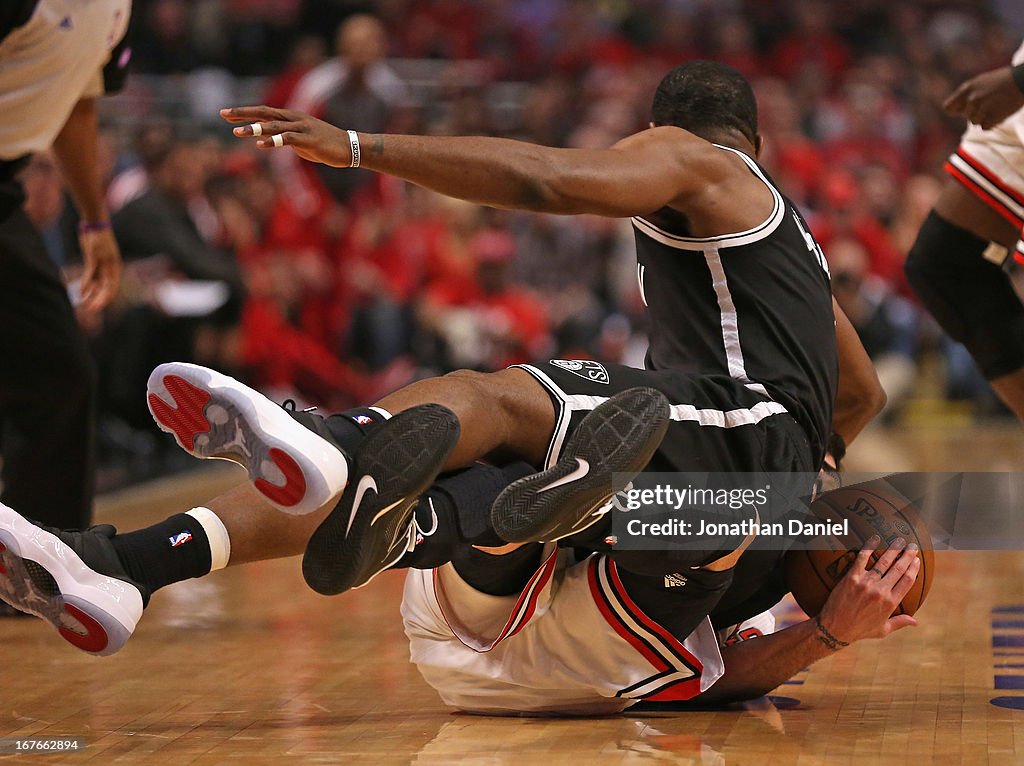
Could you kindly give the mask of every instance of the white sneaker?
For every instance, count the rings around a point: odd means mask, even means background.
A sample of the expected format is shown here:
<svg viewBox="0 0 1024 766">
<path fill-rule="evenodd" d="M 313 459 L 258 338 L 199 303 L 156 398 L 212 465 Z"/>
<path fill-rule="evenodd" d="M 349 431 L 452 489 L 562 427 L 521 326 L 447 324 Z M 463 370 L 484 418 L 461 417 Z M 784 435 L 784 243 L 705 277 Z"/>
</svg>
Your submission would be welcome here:
<svg viewBox="0 0 1024 766">
<path fill-rule="evenodd" d="M 336 446 L 299 423 L 285 410 L 248 386 L 208 368 L 186 363 L 167 363 L 157 367 L 150 376 L 147 387 L 149 409 L 160 429 L 173 434 L 182 449 L 201 459 L 213 458 L 230 460 L 246 468 L 253 487 L 282 512 L 298 515 L 308 514 L 326 505 L 339 496 L 348 482 L 348 464 L 345 454 Z"/>
<path fill-rule="evenodd" d="M 115 532 L 112 526 L 102 525 L 83 531 L 65 531 L 37 526 L 5 505 L 0 504 L 0 599 L 21 611 L 30 613 L 50 623 L 64 639 L 77 648 L 94 655 L 110 655 L 119 650 L 132 635 L 149 597 L 146 588 L 128 578 L 110 541 Z"/>
</svg>

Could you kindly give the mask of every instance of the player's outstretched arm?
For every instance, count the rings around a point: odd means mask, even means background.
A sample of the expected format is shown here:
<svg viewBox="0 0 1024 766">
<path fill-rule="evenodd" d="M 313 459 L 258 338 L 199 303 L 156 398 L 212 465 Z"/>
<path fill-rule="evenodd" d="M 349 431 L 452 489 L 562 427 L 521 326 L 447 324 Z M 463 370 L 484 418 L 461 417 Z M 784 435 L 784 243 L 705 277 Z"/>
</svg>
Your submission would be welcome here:
<svg viewBox="0 0 1024 766">
<path fill-rule="evenodd" d="M 873 536 L 860 552 L 851 568 L 830 595 L 820 615 L 771 635 L 757 638 L 726 647 L 721 651 L 725 666 L 725 675 L 697 699 L 711 703 L 723 703 L 754 698 L 768 693 L 812 663 L 824 658 L 859 640 L 884 637 L 902 628 L 918 624 L 914 618 L 908 615 L 890 616 L 913 585 L 920 567 L 916 548 L 899 539 L 871 566 L 871 555 L 881 540 Z"/>
<path fill-rule="evenodd" d="M 676 127 L 655 127 L 626 138 L 609 149 L 595 150 L 553 148 L 513 140 L 489 137 L 458 137 L 358 134 L 359 166 L 402 178 L 445 195 L 488 206 L 562 214 L 596 214 L 614 218 L 650 213 L 702 190 L 733 169 L 729 159 L 706 142 Z M 301 158 L 335 167 L 352 167 L 354 146 L 349 132 L 297 111 L 256 106 L 225 109 L 220 114 L 227 122 L 240 124 L 233 132 L 239 138 L 256 136 L 259 148 L 291 147 Z"/>
<path fill-rule="evenodd" d="M 943 107 L 950 114 L 961 116 L 985 129 L 994 127 L 1024 106 L 1024 64 L 1011 67 L 1005 67 L 983 73 L 962 83 L 944 102 Z"/>
</svg>

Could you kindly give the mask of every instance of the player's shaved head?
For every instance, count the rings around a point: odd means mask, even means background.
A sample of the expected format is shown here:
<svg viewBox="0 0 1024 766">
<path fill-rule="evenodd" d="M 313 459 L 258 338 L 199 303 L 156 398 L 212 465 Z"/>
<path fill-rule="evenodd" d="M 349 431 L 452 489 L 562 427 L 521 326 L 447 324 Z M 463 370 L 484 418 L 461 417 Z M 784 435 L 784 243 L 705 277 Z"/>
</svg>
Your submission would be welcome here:
<svg viewBox="0 0 1024 766">
<path fill-rule="evenodd" d="M 696 60 L 676 66 L 662 79 L 655 93 L 652 108 L 652 121 L 658 126 L 669 125 L 680 127 L 704 138 L 713 139 L 728 131 L 737 131 L 756 146 L 758 142 L 757 108 L 753 90 L 745 77 L 732 67 L 714 61 Z"/>
</svg>

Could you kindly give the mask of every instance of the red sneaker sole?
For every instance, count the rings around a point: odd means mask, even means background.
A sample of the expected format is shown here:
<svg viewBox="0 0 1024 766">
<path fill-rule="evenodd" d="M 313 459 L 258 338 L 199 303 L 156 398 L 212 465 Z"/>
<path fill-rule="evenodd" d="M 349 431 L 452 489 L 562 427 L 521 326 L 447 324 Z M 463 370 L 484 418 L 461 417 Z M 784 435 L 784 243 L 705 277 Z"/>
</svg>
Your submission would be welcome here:
<svg viewBox="0 0 1024 766">
<path fill-rule="evenodd" d="M 302 469 L 294 459 L 282 450 L 273 448 L 268 451 L 270 457 L 285 476 L 285 484 L 281 486 L 276 485 L 262 478 L 255 479 L 253 484 L 256 489 L 271 501 L 280 505 L 290 507 L 299 503 L 305 496 L 307 487 Z"/>
<path fill-rule="evenodd" d="M 163 378 L 163 384 L 174 401 L 175 407 L 170 406 L 160 397 L 152 393 L 147 396 L 152 413 L 159 423 L 172 431 L 181 446 L 188 451 L 193 451 L 196 437 L 210 431 L 211 425 L 204 413 L 205 407 L 212 397 L 210 393 L 177 376 L 170 375 Z"/>
<path fill-rule="evenodd" d="M 95 653 L 103 651 L 109 643 L 107 632 L 100 623 L 74 605 L 65 603 L 64 610 L 84 627 L 87 632 L 83 635 L 64 627 L 58 629 L 61 636 L 72 645 L 86 652 Z"/>
</svg>

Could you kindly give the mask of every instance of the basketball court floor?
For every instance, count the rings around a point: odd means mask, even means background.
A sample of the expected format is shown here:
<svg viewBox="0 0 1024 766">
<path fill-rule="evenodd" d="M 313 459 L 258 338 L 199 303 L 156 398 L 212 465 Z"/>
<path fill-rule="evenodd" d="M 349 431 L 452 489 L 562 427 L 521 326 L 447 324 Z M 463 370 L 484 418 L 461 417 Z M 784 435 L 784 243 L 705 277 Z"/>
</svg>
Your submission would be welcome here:
<svg viewBox="0 0 1024 766">
<path fill-rule="evenodd" d="M 402 575 L 383 575 L 365 589 L 329 600 L 306 589 L 296 560 L 265 562 L 174 586 L 156 595 L 131 643 L 114 658 L 98 659 L 78 654 L 34 620 L 0 620 L 0 737 L 81 736 L 87 748 L 59 756 L 27 754 L 0 755 L 0 762 L 216 764 L 232 763 L 459 764 L 701 764 L 1014 764 L 1024 762 L 1024 552 L 938 552 L 936 584 L 919 616 L 921 625 L 879 642 L 864 642 L 810 668 L 766 698 L 728 711 L 632 711 L 617 717 L 563 720 L 471 717 L 448 711 L 410 665 L 398 611 Z M 1023 470 L 1022 431 L 1012 425 L 990 430 L 907 429 L 869 432 L 856 446 L 849 467 L 859 470 Z M 234 482 L 239 474 L 227 466 L 105 498 L 98 518 L 130 529 L 195 505 Z M 795 605 L 783 617 L 799 619 Z"/>
</svg>

